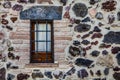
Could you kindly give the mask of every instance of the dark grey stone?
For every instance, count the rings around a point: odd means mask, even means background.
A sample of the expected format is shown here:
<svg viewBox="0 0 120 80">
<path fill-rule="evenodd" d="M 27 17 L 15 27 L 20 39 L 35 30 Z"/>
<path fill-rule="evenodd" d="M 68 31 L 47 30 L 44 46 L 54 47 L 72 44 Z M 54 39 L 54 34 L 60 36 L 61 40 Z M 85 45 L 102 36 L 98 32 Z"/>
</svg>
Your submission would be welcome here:
<svg viewBox="0 0 120 80">
<path fill-rule="evenodd" d="M 50 20 L 61 20 L 62 16 L 62 8 L 64 7 L 60 6 L 34 6 L 26 10 L 20 12 L 20 19 L 24 19 L 22 20 L 29 19 L 36 20 L 40 19 L 41 20 L 47 20 L 45 19 Z"/>
<path fill-rule="evenodd" d="M 17 75 L 17 80 L 27 80 L 30 76 L 31 75 L 21 73 Z"/>
<path fill-rule="evenodd" d="M 94 62 L 92 60 L 80 58 L 77 58 L 75 62 L 75 65 L 80 66 L 88 67 Z"/>
<path fill-rule="evenodd" d="M 92 80 L 108 80 L 105 78 L 101 78 L 103 79 L 99 78 L 95 78 Z"/>
<path fill-rule="evenodd" d="M 104 73 L 105 75 L 109 75 L 109 71 L 110 69 L 109 68 L 105 68 Z"/>
<path fill-rule="evenodd" d="M 86 40 L 83 40 L 81 43 L 85 45 L 91 44 L 90 43 L 90 41 Z"/>
<path fill-rule="evenodd" d="M 93 64 L 88 67 L 89 68 L 94 68 L 95 66 L 95 64 Z"/>
<path fill-rule="evenodd" d="M 116 44 L 120 44 L 120 32 L 115 32 L 111 31 L 107 33 L 104 37 L 103 42 L 107 43 L 111 43 L 111 44 L 115 43 Z"/>
<path fill-rule="evenodd" d="M 73 45 L 78 46 L 80 45 L 80 42 L 78 40 L 74 40 L 73 43 Z"/>
<path fill-rule="evenodd" d="M 68 0 L 60 0 L 61 4 L 62 2 L 64 6 L 65 6 Z"/>
<path fill-rule="evenodd" d="M 86 69 L 82 69 L 77 72 L 78 77 L 84 79 L 86 77 L 88 77 L 88 71 L 87 73 Z"/>
<path fill-rule="evenodd" d="M 95 78 L 92 80 L 101 80 L 101 78 Z"/>
<path fill-rule="evenodd" d="M 91 69 L 90 72 L 91 76 L 94 76 L 94 73 Z"/>
<path fill-rule="evenodd" d="M 81 21 L 83 22 L 90 22 L 91 21 L 90 17 L 86 17 L 86 18 Z"/>
<path fill-rule="evenodd" d="M 81 20 L 80 19 L 76 19 L 75 18 L 74 23 L 79 24 Z"/>
<path fill-rule="evenodd" d="M 70 46 L 69 49 L 69 54 L 74 57 L 81 56 L 85 56 L 86 54 L 86 53 L 85 49 L 80 46 Z"/>
<path fill-rule="evenodd" d="M 34 69 L 34 71 L 31 76 L 32 76 L 33 79 L 38 78 L 44 78 L 44 76 L 42 72 L 36 69 L 35 71 Z"/>
<path fill-rule="evenodd" d="M 93 34 L 93 31 L 91 31 L 87 34 Z"/>
<path fill-rule="evenodd" d="M 0 71 L 0 80 L 7 80 L 5 79 L 6 73 L 6 69 L 5 68 L 1 68 Z"/>
<path fill-rule="evenodd" d="M 92 31 L 97 32 L 101 32 L 101 29 L 98 28 L 98 26 L 95 26 L 94 30 Z"/>
<path fill-rule="evenodd" d="M 65 74 L 70 75 L 74 74 L 76 70 L 75 67 L 73 67 Z"/>
<path fill-rule="evenodd" d="M 105 27 L 105 29 L 110 30 L 112 28 L 108 27 Z"/>
<path fill-rule="evenodd" d="M 10 30 L 14 30 L 12 29 L 14 28 L 8 25 L 6 25 L 6 29 Z"/>
<path fill-rule="evenodd" d="M 98 0 L 91 0 L 88 2 L 92 5 L 93 5 L 98 2 L 100 1 Z"/>
<path fill-rule="evenodd" d="M 112 24 L 115 20 L 115 16 L 113 15 L 108 15 L 108 24 Z"/>
<path fill-rule="evenodd" d="M 65 77 L 69 75 L 70 76 L 75 73 L 76 70 L 75 67 L 72 67 L 69 71 L 64 74 L 63 79 L 65 79 Z"/>
<path fill-rule="evenodd" d="M 89 54 L 92 55 L 94 57 L 98 57 L 100 53 L 99 51 L 95 50 L 93 51 L 91 51 L 93 52 Z"/>
<path fill-rule="evenodd" d="M 113 75 L 114 79 L 116 80 L 120 80 L 120 73 L 115 72 Z"/>
<path fill-rule="evenodd" d="M 19 4 L 16 4 L 11 8 L 16 11 L 20 11 L 23 10 L 23 6 Z"/>
<path fill-rule="evenodd" d="M 88 2 L 92 5 L 93 5 L 97 2 L 95 0 L 91 0 Z"/>
<path fill-rule="evenodd" d="M 120 64 L 120 51 L 116 56 L 117 62 L 119 66 Z"/>
<path fill-rule="evenodd" d="M 16 76 L 12 74 L 8 74 L 7 79 L 8 80 L 13 80 L 15 77 Z"/>
<path fill-rule="evenodd" d="M 101 27 L 102 26 L 104 26 L 104 24 L 100 22 L 97 24 Z"/>
<path fill-rule="evenodd" d="M 3 7 L 6 8 L 11 8 L 12 5 L 10 1 L 6 1 L 8 2 L 3 3 Z"/>
<path fill-rule="evenodd" d="M 61 79 L 63 76 L 63 72 L 62 71 L 58 71 L 60 72 L 56 74 L 57 73 L 53 73 L 53 76 L 57 79 Z"/>
<path fill-rule="evenodd" d="M 108 80 L 106 78 L 102 78 L 104 79 L 100 79 L 103 80 Z"/>
<path fill-rule="evenodd" d="M 29 0 L 30 3 L 35 3 L 35 0 Z"/>
<path fill-rule="evenodd" d="M 51 71 L 47 71 L 43 74 L 45 74 L 45 76 L 51 79 L 53 78 L 52 73 Z"/>
<path fill-rule="evenodd" d="M 6 68 L 9 69 L 11 67 L 12 63 L 10 62 L 9 62 L 6 64 Z"/>
<path fill-rule="evenodd" d="M 22 3 L 27 3 L 29 1 L 27 0 L 17 0 L 17 2 Z"/>
<path fill-rule="evenodd" d="M 76 3 L 73 7 L 72 9 L 77 17 L 85 17 L 88 13 L 88 9 L 86 5 L 82 3 Z"/>
<path fill-rule="evenodd" d="M 107 50 L 103 50 L 102 53 L 103 55 L 107 55 L 108 53 L 108 51 Z"/>
<path fill-rule="evenodd" d="M 71 47 L 70 45 L 69 50 L 70 55 L 74 57 L 80 55 L 81 51 L 80 52 L 80 48 L 72 46 Z"/>
<path fill-rule="evenodd" d="M 78 25 L 74 27 L 74 31 L 79 32 L 85 32 L 90 30 L 91 26 L 92 25 L 84 24 L 78 24 Z"/>
<path fill-rule="evenodd" d="M 69 25 L 67 26 L 69 27 L 73 27 L 73 25 L 71 24 Z"/>
<path fill-rule="evenodd" d="M 103 14 L 101 12 L 97 12 L 96 16 L 95 17 L 100 20 L 103 19 Z"/>
<path fill-rule="evenodd" d="M 117 16 L 118 21 L 120 21 L 120 11 L 119 13 L 118 11 Z"/>
<path fill-rule="evenodd" d="M 98 70 L 96 73 L 97 76 L 101 76 L 102 74 L 101 75 L 101 70 Z"/>
<path fill-rule="evenodd" d="M 19 66 L 12 66 L 9 68 L 14 69 L 19 69 Z"/>
</svg>

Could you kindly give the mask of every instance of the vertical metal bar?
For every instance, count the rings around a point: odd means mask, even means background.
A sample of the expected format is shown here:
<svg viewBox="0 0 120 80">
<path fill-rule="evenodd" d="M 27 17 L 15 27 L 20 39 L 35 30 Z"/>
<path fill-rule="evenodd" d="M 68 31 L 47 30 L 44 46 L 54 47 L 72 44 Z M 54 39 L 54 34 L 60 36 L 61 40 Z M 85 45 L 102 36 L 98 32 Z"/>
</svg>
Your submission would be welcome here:
<svg viewBox="0 0 120 80">
<path fill-rule="evenodd" d="M 38 54 L 38 42 L 36 42 L 38 39 L 38 35 L 39 37 L 38 33 L 38 29 L 39 25 L 38 27 L 38 21 L 36 21 L 36 40 L 35 40 L 37 47 L 36 46 L 37 51 L 36 51 Z"/>
<path fill-rule="evenodd" d="M 48 44 L 47 42 L 48 38 L 47 32 L 48 28 L 48 22 L 46 20 L 46 62 L 48 62 L 48 52 L 47 54 L 48 50 L 48 46 L 47 48 Z"/>
</svg>

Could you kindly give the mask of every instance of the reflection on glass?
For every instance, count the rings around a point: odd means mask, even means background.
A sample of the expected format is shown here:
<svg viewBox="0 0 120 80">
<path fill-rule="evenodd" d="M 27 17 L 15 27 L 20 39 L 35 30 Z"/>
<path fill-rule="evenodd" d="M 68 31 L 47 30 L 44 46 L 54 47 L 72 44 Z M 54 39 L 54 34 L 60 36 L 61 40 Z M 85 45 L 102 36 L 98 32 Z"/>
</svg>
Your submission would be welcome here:
<svg viewBox="0 0 120 80">
<path fill-rule="evenodd" d="M 51 42 L 46 42 L 48 43 L 44 42 L 37 42 L 35 43 L 36 47 L 35 45 L 36 49 L 35 47 L 36 51 L 37 51 L 46 52 L 44 51 L 50 52 L 51 50 Z M 46 45 L 47 45 L 47 46 L 46 47 Z M 37 46 L 38 46 L 38 47 L 37 48 Z M 47 48 L 47 49 L 46 50 L 46 48 Z"/>
<path fill-rule="evenodd" d="M 47 32 L 47 37 L 48 35 L 47 40 L 50 41 L 51 41 L 51 32 Z"/>
<path fill-rule="evenodd" d="M 38 42 L 38 51 L 40 51 L 45 52 L 46 50 L 46 42 Z"/>
<path fill-rule="evenodd" d="M 47 42 L 48 47 L 47 45 L 47 51 L 50 52 L 51 50 L 51 42 Z"/>
<path fill-rule="evenodd" d="M 44 31 L 49 31 L 51 30 L 51 28 L 50 24 L 46 24 L 45 23 L 41 24 L 36 24 L 35 26 L 35 30 Z M 46 30 L 46 26 L 47 26 L 47 30 Z M 37 28 L 37 26 L 38 26 L 38 27 Z"/>
<path fill-rule="evenodd" d="M 46 24 L 38 24 L 38 30 L 42 31 L 46 31 Z"/>
<path fill-rule="evenodd" d="M 35 40 L 40 40 L 38 41 L 42 40 L 46 41 L 46 32 L 37 32 L 38 36 L 39 37 Z"/>
</svg>

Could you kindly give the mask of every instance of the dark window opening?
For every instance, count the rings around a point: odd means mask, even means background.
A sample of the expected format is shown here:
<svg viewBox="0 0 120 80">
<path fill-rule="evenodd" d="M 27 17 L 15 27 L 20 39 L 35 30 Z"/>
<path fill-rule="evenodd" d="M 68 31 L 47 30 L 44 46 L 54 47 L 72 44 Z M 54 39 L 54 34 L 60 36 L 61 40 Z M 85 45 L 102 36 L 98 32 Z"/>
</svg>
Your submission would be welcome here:
<svg viewBox="0 0 120 80">
<path fill-rule="evenodd" d="M 35 21 L 31 20 L 31 32 L 30 30 L 31 34 L 30 33 L 31 37 L 31 41 L 30 39 L 31 46 L 31 50 L 30 48 L 31 52 L 31 56 L 30 59 L 31 57 L 30 62 L 33 63 L 54 63 L 54 42 L 53 27 L 53 21 L 51 20 L 39 21 Z"/>
</svg>

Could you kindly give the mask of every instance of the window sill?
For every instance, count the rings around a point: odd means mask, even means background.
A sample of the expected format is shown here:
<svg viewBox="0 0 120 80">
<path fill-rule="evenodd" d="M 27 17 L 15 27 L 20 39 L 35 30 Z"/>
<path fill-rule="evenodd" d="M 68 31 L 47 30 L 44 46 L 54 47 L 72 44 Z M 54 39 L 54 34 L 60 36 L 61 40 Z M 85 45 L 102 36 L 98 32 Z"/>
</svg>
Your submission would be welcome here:
<svg viewBox="0 0 120 80">
<path fill-rule="evenodd" d="M 59 63 L 29 63 L 31 64 L 26 64 L 25 67 L 28 68 L 52 68 L 59 67 Z"/>
</svg>

